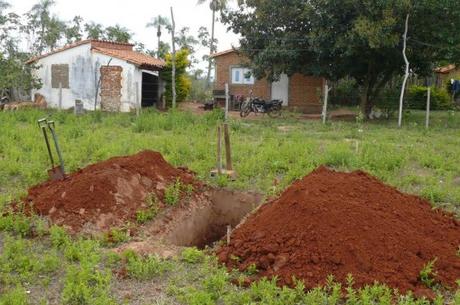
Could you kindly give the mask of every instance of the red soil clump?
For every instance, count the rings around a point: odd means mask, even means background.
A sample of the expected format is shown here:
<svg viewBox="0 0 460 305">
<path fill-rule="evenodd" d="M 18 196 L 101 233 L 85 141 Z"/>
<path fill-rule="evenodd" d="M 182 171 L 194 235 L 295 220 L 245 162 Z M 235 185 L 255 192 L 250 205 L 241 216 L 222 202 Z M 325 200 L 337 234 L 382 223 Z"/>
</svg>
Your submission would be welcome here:
<svg viewBox="0 0 460 305">
<path fill-rule="evenodd" d="M 194 177 L 193 173 L 185 169 L 173 167 L 165 161 L 160 153 L 152 151 L 143 151 L 132 156 L 116 157 L 87 167 L 69 175 L 63 181 L 48 181 L 29 189 L 28 194 L 24 201 L 30 205 L 39 215 L 47 215 L 53 223 L 67 227 L 73 232 L 88 231 L 88 232 L 108 230 L 112 227 L 120 226 L 129 221 L 135 220 L 137 211 L 147 209 L 147 196 L 154 193 L 159 200 L 160 205 L 164 206 L 163 202 L 165 189 L 179 179 L 183 185 L 193 185 L 194 191 L 198 191 L 202 186 Z"/>
<path fill-rule="evenodd" d="M 350 173 L 340 173 L 321 167 L 309 175 L 296 182 L 277 199 L 264 205 L 231 234 L 231 244 L 218 249 L 219 260 L 230 268 L 245 270 L 252 264 L 257 265 L 258 277 L 277 277 L 280 285 L 293 286 L 292 278 L 303 280 L 307 288 L 314 288 L 325 284 L 328 275 L 333 275 L 336 281 L 345 284 L 348 273 L 353 275 L 356 288 L 376 282 L 384 283 L 403 292 L 410 290 L 421 293 L 426 290 L 419 278 L 422 267 L 437 257 L 434 267 L 436 281 L 454 289 L 456 280 L 460 278 L 460 259 L 457 255 L 460 243 L 460 224 L 451 216 L 439 210 L 433 210 L 428 202 L 418 197 L 404 194 L 361 171 Z"/>
</svg>

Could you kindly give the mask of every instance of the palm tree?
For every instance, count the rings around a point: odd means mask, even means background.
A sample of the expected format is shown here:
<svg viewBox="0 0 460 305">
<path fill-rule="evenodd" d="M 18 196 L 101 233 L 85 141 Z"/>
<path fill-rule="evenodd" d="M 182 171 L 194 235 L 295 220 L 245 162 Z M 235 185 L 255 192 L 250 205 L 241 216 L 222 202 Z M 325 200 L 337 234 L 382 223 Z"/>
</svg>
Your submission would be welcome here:
<svg viewBox="0 0 460 305">
<path fill-rule="evenodd" d="M 161 53 L 161 43 L 162 27 L 164 27 L 168 29 L 171 27 L 169 19 L 160 15 L 159 15 L 153 19 L 151 23 L 150 21 L 146 26 L 148 27 L 152 27 L 157 28 L 157 36 L 158 40 L 157 53 L 157 57 L 160 57 Z"/>
<path fill-rule="evenodd" d="M 216 12 L 224 10 L 227 6 L 228 2 L 228 0 L 198 0 L 198 4 L 200 5 L 209 1 L 209 6 L 212 12 L 212 25 L 211 29 L 210 48 L 210 55 L 211 55 L 216 52 L 216 46 L 214 45 L 215 27 L 216 16 Z M 209 59 L 209 62 L 207 74 L 207 83 L 206 87 L 209 88 L 210 81 L 211 67 L 211 59 Z"/>
</svg>

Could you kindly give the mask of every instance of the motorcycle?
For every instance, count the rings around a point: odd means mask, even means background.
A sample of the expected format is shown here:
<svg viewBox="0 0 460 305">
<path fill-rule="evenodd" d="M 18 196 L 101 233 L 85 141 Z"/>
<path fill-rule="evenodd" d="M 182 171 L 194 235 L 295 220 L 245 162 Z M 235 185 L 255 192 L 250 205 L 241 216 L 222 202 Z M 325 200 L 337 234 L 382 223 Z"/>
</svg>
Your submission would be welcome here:
<svg viewBox="0 0 460 305">
<path fill-rule="evenodd" d="M 241 104 L 240 111 L 240 116 L 244 118 L 248 116 L 251 112 L 258 113 L 265 113 L 272 118 L 280 117 L 282 108 L 283 101 L 277 100 L 266 101 L 258 98 L 252 98 L 252 96 L 245 101 Z"/>
</svg>

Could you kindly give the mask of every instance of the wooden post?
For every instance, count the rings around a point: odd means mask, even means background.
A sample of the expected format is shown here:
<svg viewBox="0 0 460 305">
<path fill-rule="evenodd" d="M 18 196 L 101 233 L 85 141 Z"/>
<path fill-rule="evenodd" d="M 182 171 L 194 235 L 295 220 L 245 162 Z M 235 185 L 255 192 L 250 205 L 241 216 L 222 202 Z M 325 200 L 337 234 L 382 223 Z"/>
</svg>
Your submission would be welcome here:
<svg viewBox="0 0 460 305">
<path fill-rule="evenodd" d="M 175 37 L 175 23 L 173 11 L 173 7 L 170 8 L 171 12 L 171 24 L 172 44 L 172 108 L 175 109 L 176 107 L 176 60 Z"/>
<path fill-rule="evenodd" d="M 225 123 L 224 126 L 224 135 L 225 141 L 226 159 L 226 167 L 227 171 L 232 171 L 233 169 L 231 153 L 231 144 L 230 140 L 229 127 L 227 123 Z"/>
<path fill-rule="evenodd" d="M 431 94 L 431 87 L 428 87 L 427 96 L 427 100 L 426 117 L 426 126 L 427 130 L 429 128 L 430 120 L 430 112 Z"/>
<path fill-rule="evenodd" d="M 135 82 L 136 99 L 136 115 L 138 118 L 140 114 L 140 110 L 141 106 L 139 100 L 139 83 L 137 82 Z"/>
<path fill-rule="evenodd" d="M 220 124 L 217 128 L 217 169 L 218 175 L 221 175 L 222 173 L 222 133 L 221 127 Z"/>
<path fill-rule="evenodd" d="M 402 123 L 403 105 L 405 90 L 410 70 L 410 64 L 407 57 L 406 53 L 407 45 L 407 37 L 408 33 L 409 19 L 410 15 L 408 14 L 407 13 L 405 24 L 405 31 L 403 37 L 403 55 L 406 66 L 404 79 L 403 82 L 400 97 L 399 114 L 398 123 L 398 127 L 402 127 Z"/>
<path fill-rule="evenodd" d="M 62 110 L 62 84 L 60 81 L 59 86 L 59 94 L 58 109 L 61 110 Z"/>
<path fill-rule="evenodd" d="M 326 124 L 327 118 L 327 113 L 328 101 L 329 87 L 327 82 L 326 80 L 325 88 L 324 101 L 323 105 L 322 118 L 323 124 Z"/>
<path fill-rule="evenodd" d="M 231 225 L 227 225 L 227 245 L 229 245 L 231 240 L 230 238 L 231 236 Z"/>
<path fill-rule="evenodd" d="M 225 121 L 229 120 L 228 119 L 229 105 L 229 87 L 228 83 L 225 83 L 225 94 L 226 98 L 225 111 Z"/>
</svg>

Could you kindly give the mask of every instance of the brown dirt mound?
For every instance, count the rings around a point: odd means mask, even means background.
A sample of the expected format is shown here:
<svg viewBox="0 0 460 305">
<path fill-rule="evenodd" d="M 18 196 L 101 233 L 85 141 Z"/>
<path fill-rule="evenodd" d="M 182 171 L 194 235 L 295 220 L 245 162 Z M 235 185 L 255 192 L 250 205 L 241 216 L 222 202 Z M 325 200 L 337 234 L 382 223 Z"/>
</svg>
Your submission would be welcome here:
<svg viewBox="0 0 460 305">
<path fill-rule="evenodd" d="M 324 284 L 327 276 L 332 274 L 338 282 L 346 283 L 347 274 L 352 274 L 357 288 L 376 281 L 404 291 L 411 290 L 420 292 L 424 289 L 419 277 L 420 272 L 426 263 L 436 258 L 435 269 L 437 273 L 436 280 L 446 286 L 455 287 L 455 281 L 460 278 L 460 259 L 456 253 L 460 244 L 460 224 L 453 217 L 431 207 L 427 201 L 415 196 L 404 194 L 361 171 L 350 173 L 335 172 L 324 167 L 320 167 L 311 174 L 296 182 L 277 199 L 263 206 L 244 223 L 232 233 L 230 246 L 224 246 L 218 250 L 219 260 L 231 268 L 247 269 L 251 264 L 255 264 L 259 272 L 258 277 L 270 277 L 278 276 L 280 285 L 293 285 L 292 276 L 304 281 L 307 288 L 313 288 Z"/>
<path fill-rule="evenodd" d="M 163 202 L 165 189 L 179 179 L 183 185 L 192 184 L 196 193 L 203 185 L 194 179 L 194 174 L 185 169 L 173 167 L 165 161 L 160 153 L 152 151 L 144 151 L 135 155 L 122 157 L 116 157 L 87 167 L 71 174 L 62 181 L 48 181 L 29 189 L 25 202 L 30 203 L 38 214 L 49 216 L 53 223 L 68 227 L 72 232 L 85 231 L 103 231 L 115 226 L 120 226 L 131 220 L 135 220 L 136 212 L 147 208 L 146 198 L 150 194 L 154 193 L 160 201 L 160 205 L 164 206 Z"/>
</svg>

